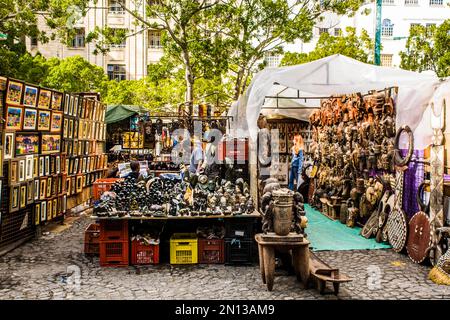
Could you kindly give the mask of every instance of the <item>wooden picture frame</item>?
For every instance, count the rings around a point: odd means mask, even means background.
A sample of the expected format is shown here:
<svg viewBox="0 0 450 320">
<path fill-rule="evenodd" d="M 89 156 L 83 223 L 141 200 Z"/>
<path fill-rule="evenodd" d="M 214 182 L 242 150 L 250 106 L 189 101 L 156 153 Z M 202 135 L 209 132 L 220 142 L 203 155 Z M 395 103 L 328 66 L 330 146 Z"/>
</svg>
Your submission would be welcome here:
<svg viewBox="0 0 450 320">
<path fill-rule="evenodd" d="M 52 219 L 52 214 L 53 210 L 52 206 L 53 202 L 50 198 L 50 200 L 47 200 L 47 221 L 53 220 Z"/>
<path fill-rule="evenodd" d="M 78 96 L 75 96 L 74 100 L 73 111 L 72 115 L 75 116 L 79 116 L 78 112 L 79 110 L 79 100 Z"/>
<path fill-rule="evenodd" d="M 32 180 L 27 182 L 27 205 L 34 203 L 34 180 Z"/>
<path fill-rule="evenodd" d="M 58 191 L 58 176 L 53 176 L 52 183 L 51 195 L 52 197 L 57 195 Z"/>
<path fill-rule="evenodd" d="M 39 153 L 39 146 L 40 142 L 39 135 L 36 133 L 16 133 L 15 138 L 15 155 L 17 156 L 21 156 L 37 154 Z"/>
<path fill-rule="evenodd" d="M 45 176 L 51 175 L 50 174 L 50 156 L 45 156 Z"/>
<path fill-rule="evenodd" d="M 17 106 L 7 105 L 6 112 L 6 119 L 5 130 L 22 130 L 23 116 L 23 108 L 19 106 Z"/>
<path fill-rule="evenodd" d="M 52 201 L 52 218 L 56 218 L 56 217 L 58 213 L 58 203 L 57 198 L 54 198 Z"/>
<path fill-rule="evenodd" d="M 8 78 L 3 76 L 0 76 L 0 91 L 6 91 L 7 89 Z"/>
<path fill-rule="evenodd" d="M 6 103 L 7 104 L 15 105 L 16 106 L 21 105 L 22 100 L 22 96 L 24 88 L 24 84 L 21 82 L 13 80 L 9 80 L 7 84 Z"/>
<path fill-rule="evenodd" d="M 41 201 L 40 214 L 41 218 L 41 222 L 43 222 L 47 221 L 47 203 L 48 202 L 44 201 L 42 203 Z"/>
<path fill-rule="evenodd" d="M 25 158 L 20 158 L 22 159 L 18 159 L 18 182 L 24 182 L 25 180 L 25 172 L 26 168 L 25 167 L 26 165 Z"/>
<path fill-rule="evenodd" d="M 23 130 L 36 130 L 37 124 L 37 119 L 38 109 L 26 108 L 24 109 L 23 124 Z"/>
<path fill-rule="evenodd" d="M 22 209 L 26 207 L 27 205 L 27 184 L 25 183 L 20 185 L 20 198 L 19 209 Z"/>
<path fill-rule="evenodd" d="M 26 180 L 30 180 L 33 179 L 34 167 L 34 157 L 33 155 L 29 155 L 25 157 L 26 166 L 25 164 L 25 178 Z"/>
<path fill-rule="evenodd" d="M 40 223 L 40 209 L 41 205 L 40 203 L 36 203 L 34 206 L 34 212 L 35 222 L 34 220 L 35 225 L 39 225 Z"/>
<path fill-rule="evenodd" d="M 81 193 L 83 189 L 83 175 L 78 175 L 76 178 L 76 193 Z"/>
<path fill-rule="evenodd" d="M 36 108 L 37 107 L 38 99 L 38 94 L 39 90 L 37 87 L 28 85 L 25 85 L 23 101 L 23 105 L 26 107 Z"/>
<path fill-rule="evenodd" d="M 39 177 L 39 156 L 34 156 L 33 159 L 33 178 L 35 178 Z"/>
<path fill-rule="evenodd" d="M 75 158 L 74 161 L 73 171 L 72 174 L 77 174 L 79 171 L 79 158 Z"/>
<path fill-rule="evenodd" d="M 50 131 L 53 132 L 61 132 L 63 123 L 62 124 L 63 118 L 63 113 L 59 111 L 53 111 L 51 114 L 51 126 Z"/>
<path fill-rule="evenodd" d="M 71 194 L 76 194 L 77 187 L 76 182 L 76 178 L 77 177 L 73 176 L 71 178 Z"/>
<path fill-rule="evenodd" d="M 20 199 L 20 184 L 15 184 L 10 186 L 10 202 L 9 211 L 10 213 L 17 212 L 19 209 Z"/>
<path fill-rule="evenodd" d="M 50 157 L 50 175 L 54 175 L 56 170 L 55 159 L 55 158 L 52 154 Z"/>
<path fill-rule="evenodd" d="M 62 206 L 62 210 L 63 214 L 67 211 L 67 196 L 65 193 L 62 198 L 63 200 Z"/>
<path fill-rule="evenodd" d="M 52 96 L 51 109 L 60 111 L 61 109 L 62 104 L 64 95 L 63 94 L 63 93 L 57 91 L 53 91 L 52 94 Z"/>
<path fill-rule="evenodd" d="M 47 177 L 46 179 L 45 177 L 40 179 L 39 194 L 39 200 L 44 200 L 46 199 L 47 185 Z"/>
<path fill-rule="evenodd" d="M 44 154 L 59 153 L 61 150 L 61 136 L 57 134 L 42 134 L 41 139 L 41 153 Z"/>
<path fill-rule="evenodd" d="M 37 179 L 33 180 L 33 182 L 34 186 L 33 187 L 33 199 L 34 201 L 38 201 L 40 197 L 40 192 L 39 194 L 40 186 L 40 179 Z"/>
<path fill-rule="evenodd" d="M 45 176 L 45 156 L 39 156 L 39 171 L 38 173 L 39 177 Z"/>
<path fill-rule="evenodd" d="M 65 187 L 66 193 L 69 195 L 71 195 L 71 182 L 72 180 L 70 176 L 66 176 Z"/>
<path fill-rule="evenodd" d="M 42 131 L 48 131 L 50 130 L 51 122 L 51 111 L 43 110 L 39 110 L 38 113 L 38 117 L 37 130 Z"/>
<path fill-rule="evenodd" d="M 56 174 L 60 174 L 61 172 L 61 156 L 57 155 L 55 158 L 55 168 L 56 170 L 55 169 Z"/>
<path fill-rule="evenodd" d="M 69 121 L 67 118 L 64 118 L 63 131 L 63 138 L 68 138 Z"/>
<path fill-rule="evenodd" d="M 51 176 L 49 177 L 47 177 L 47 185 L 46 194 L 46 198 L 50 198 L 52 195 L 53 179 L 53 177 Z"/>
<path fill-rule="evenodd" d="M 4 135 L 4 145 L 3 143 L 4 149 L 4 160 L 8 160 L 13 158 L 15 153 L 15 132 L 5 132 Z"/>
<path fill-rule="evenodd" d="M 69 94 L 65 94 L 64 103 L 64 107 L 63 111 L 65 115 L 68 115 L 69 113 L 69 109 L 70 105 L 71 97 Z"/>
<path fill-rule="evenodd" d="M 49 90 L 45 89 L 40 89 L 38 103 L 38 108 L 47 109 L 49 109 L 51 104 L 52 94 L 53 93 Z"/>
</svg>

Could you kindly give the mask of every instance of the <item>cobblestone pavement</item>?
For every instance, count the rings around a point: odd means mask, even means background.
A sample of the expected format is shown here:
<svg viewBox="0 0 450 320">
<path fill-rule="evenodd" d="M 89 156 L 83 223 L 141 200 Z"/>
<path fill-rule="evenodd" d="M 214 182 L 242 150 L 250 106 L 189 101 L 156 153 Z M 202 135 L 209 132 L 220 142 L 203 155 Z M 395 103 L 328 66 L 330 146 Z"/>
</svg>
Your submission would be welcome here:
<svg viewBox="0 0 450 320">
<path fill-rule="evenodd" d="M 396 253 L 389 250 L 323 252 L 317 253 L 321 258 L 353 278 L 353 282 L 341 286 L 341 291 L 338 297 L 331 294 L 322 296 L 314 289 L 305 290 L 296 280 L 295 276 L 279 271 L 275 280 L 274 291 L 268 292 L 260 280 L 259 266 L 239 267 L 216 265 L 171 266 L 167 264 L 154 266 L 118 268 L 100 268 L 98 258 L 91 259 L 83 255 L 83 231 L 90 221 L 86 216 L 74 222 L 72 227 L 58 234 L 51 234 L 32 241 L 0 258 L 0 299 L 285 299 L 446 299 L 450 299 L 450 287 L 438 286 L 426 279 L 430 267 L 418 265 L 411 262 L 406 255 Z"/>
</svg>

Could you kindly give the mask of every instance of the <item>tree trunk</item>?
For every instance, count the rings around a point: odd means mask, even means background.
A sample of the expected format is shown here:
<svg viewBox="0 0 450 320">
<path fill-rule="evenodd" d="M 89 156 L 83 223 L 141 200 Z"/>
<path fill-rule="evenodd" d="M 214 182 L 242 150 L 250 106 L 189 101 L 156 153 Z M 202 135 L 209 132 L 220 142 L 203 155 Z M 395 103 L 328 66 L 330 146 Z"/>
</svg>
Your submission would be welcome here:
<svg viewBox="0 0 450 320">
<path fill-rule="evenodd" d="M 193 114 L 193 108 L 194 86 L 194 78 L 191 65 L 190 62 L 189 54 L 186 49 L 185 51 L 184 48 L 182 52 L 183 61 L 185 65 L 185 72 L 186 90 L 186 94 L 185 98 L 186 104 L 185 109 L 188 114 L 191 115 Z"/>
<path fill-rule="evenodd" d="M 241 91 L 243 77 L 244 75 L 244 70 L 241 68 L 240 68 L 237 75 L 234 92 L 234 100 L 238 100 L 241 94 L 242 90 Z"/>
</svg>

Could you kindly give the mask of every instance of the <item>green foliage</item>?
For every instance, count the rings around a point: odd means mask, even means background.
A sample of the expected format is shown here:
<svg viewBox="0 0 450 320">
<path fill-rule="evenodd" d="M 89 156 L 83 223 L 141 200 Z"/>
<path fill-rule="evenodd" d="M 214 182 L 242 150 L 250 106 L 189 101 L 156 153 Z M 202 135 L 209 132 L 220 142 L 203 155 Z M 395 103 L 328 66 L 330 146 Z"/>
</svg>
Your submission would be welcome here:
<svg viewBox="0 0 450 320">
<path fill-rule="evenodd" d="M 450 76 L 450 19 L 445 21 L 438 27 L 435 26 L 427 27 L 420 25 L 413 25 L 406 43 L 406 50 L 401 52 L 400 51 L 401 61 L 400 67 L 408 70 L 419 71 L 419 72 L 431 69 L 440 77 L 442 78 Z"/>
<path fill-rule="evenodd" d="M 307 54 L 303 53 L 295 53 L 289 52 L 285 54 L 281 62 L 281 66 L 296 65 L 316 60 L 335 54 L 341 54 L 353 58 L 362 62 L 372 63 L 374 43 L 365 30 L 362 30 L 360 37 L 357 35 L 355 28 L 347 27 L 345 35 L 337 36 L 333 36 L 327 33 L 322 33 L 318 41 L 314 50 Z"/>
</svg>

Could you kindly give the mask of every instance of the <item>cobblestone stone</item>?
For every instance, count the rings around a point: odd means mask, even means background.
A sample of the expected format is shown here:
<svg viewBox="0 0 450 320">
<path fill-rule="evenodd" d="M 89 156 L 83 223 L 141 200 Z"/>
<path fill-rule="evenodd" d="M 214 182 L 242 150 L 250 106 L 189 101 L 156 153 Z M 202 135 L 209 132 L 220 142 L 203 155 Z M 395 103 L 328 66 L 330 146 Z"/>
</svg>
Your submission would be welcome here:
<svg viewBox="0 0 450 320">
<path fill-rule="evenodd" d="M 172 266 L 168 264 L 121 268 L 100 268 L 98 258 L 84 257 L 83 250 L 83 232 L 90 220 L 84 216 L 78 220 L 68 229 L 59 234 L 54 234 L 34 240 L 0 258 L 0 299 L 167 299 L 278 299 L 282 300 L 305 299 L 450 299 L 450 288 L 436 285 L 426 278 L 431 267 L 414 264 L 407 256 L 388 250 L 374 250 L 318 252 L 317 255 L 332 266 L 338 268 L 354 280 L 350 283 L 342 285 L 338 297 L 331 294 L 320 295 L 315 288 L 304 289 L 302 285 L 296 281 L 296 277 L 278 269 L 273 291 L 269 293 L 261 280 L 258 265 L 238 267 L 217 265 Z M 79 278 L 69 276 L 71 271 L 78 268 L 80 272 Z"/>
</svg>

